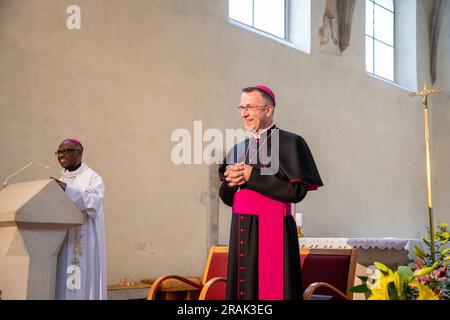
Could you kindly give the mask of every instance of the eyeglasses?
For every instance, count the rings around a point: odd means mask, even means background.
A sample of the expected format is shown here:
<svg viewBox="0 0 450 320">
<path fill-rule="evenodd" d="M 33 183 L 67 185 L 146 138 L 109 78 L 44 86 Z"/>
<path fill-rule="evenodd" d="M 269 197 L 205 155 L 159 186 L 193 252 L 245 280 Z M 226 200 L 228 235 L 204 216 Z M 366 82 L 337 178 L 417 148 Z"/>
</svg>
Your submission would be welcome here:
<svg viewBox="0 0 450 320">
<path fill-rule="evenodd" d="M 82 151 L 79 149 L 64 149 L 62 150 L 57 150 L 55 153 L 56 156 L 58 156 L 62 154 L 63 155 L 64 155 L 77 151 Z"/>
<path fill-rule="evenodd" d="M 249 111 L 253 112 L 257 109 L 264 108 L 270 105 L 262 105 L 260 106 L 238 106 L 237 109 L 238 113 L 242 113 L 244 111 Z"/>
</svg>

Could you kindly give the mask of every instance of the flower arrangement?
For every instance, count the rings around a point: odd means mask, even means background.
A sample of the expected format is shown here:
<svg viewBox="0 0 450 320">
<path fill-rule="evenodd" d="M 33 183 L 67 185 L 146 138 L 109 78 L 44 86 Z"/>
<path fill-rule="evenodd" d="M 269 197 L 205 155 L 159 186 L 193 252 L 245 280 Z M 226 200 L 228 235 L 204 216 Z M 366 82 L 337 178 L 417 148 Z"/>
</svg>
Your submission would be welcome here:
<svg viewBox="0 0 450 320">
<path fill-rule="evenodd" d="M 425 245 L 430 249 L 426 252 L 419 247 L 415 246 L 414 251 L 417 257 L 411 266 L 415 269 L 420 269 L 434 265 L 435 267 L 432 271 L 424 275 L 418 277 L 417 280 L 420 284 L 427 286 L 439 295 L 443 299 L 450 300 L 450 279 L 449 281 L 450 248 L 445 248 L 445 246 L 450 240 L 450 233 L 447 231 L 448 225 L 447 223 L 440 223 L 437 229 L 434 233 L 434 242 L 435 246 L 434 255 L 431 249 L 433 243 L 429 240 L 431 239 L 423 238 Z"/>
<path fill-rule="evenodd" d="M 421 239 L 428 248 L 426 251 L 415 245 L 414 250 L 417 257 L 406 266 L 398 266 L 397 270 L 393 271 L 385 265 L 379 262 L 375 262 L 375 268 L 369 269 L 373 272 L 367 277 L 358 277 L 362 280 L 363 284 L 350 289 L 351 292 L 370 293 L 368 300 L 450 300 L 450 280 L 449 275 L 450 253 L 450 248 L 445 249 L 445 245 L 450 241 L 450 235 L 447 230 L 448 225 L 445 223 L 440 223 L 437 230 L 434 233 L 434 242 L 426 238 Z M 434 243 L 434 250 L 431 249 Z"/>
</svg>

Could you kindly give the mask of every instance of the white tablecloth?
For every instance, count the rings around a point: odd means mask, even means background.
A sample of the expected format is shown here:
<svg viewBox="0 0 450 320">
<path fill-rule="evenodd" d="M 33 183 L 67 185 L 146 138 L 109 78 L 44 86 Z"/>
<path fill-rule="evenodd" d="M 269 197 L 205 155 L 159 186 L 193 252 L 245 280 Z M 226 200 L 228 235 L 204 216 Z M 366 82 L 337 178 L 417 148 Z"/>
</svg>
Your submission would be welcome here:
<svg viewBox="0 0 450 320">
<path fill-rule="evenodd" d="M 384 238 L 308 238 L 299 238 L 299 242 L 300 248 L 346 248 L 350 249 L 352 248 L 392 250 L 408 250 L 408 259 L 413 259 L 414 257 L 413 247 L 416 245 L 422 247 L 421 240 L 415 239 Z"/>
</svg>

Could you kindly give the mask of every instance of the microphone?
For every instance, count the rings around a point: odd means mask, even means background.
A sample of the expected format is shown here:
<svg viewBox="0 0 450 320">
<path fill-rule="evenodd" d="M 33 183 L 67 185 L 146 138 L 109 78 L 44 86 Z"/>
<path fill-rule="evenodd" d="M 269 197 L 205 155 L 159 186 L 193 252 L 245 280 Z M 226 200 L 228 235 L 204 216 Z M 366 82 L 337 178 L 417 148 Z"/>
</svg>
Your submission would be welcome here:
<svg viewBox="0 0 450 320">
<path fill-rule="evenodd" d="M 15 172 L 6 178 L 3 183 L 3 188 L 6 188 L 8 180 L 16 175 L 30 166 L 34 164 L 40 165 L 41 166 L 45 168 L 45 169 L 49 169 L 51 167 L 49 166 L 38 162 L 32 161 L 25 166 L 19 170 Z"/>
</svg>

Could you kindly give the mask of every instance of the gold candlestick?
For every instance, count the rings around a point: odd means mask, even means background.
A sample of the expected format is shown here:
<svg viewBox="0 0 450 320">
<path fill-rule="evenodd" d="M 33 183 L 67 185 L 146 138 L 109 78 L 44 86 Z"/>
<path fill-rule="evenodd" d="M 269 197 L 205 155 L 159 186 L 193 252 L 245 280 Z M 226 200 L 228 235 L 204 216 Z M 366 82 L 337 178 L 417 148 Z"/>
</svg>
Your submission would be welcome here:
<svg viewBox="0 0 450 320">
<path fill-rule="evenodd" d="M 423 102 L 425 122 L 425 134 L 426 152 L 427 174 L 428 203 L 428 210 L 430 230 L 431 249 L 432 261 L 435 262 L 435 251 L 434 228 L 433 216 L 432 203 L 432 197 L 431 174 L 430 149 L 430 138 L 428 116 L 428 96 L 433 93 L 441 92 L 441 89 L 437 88 L 428 89 L 427 82 L 425 80 L 424 90 L 415 93 L 411 93 L 408 95 L 412 97 L 419 96 L 423 96 Z"/>
<path fill-rule="evenodd" d="M 297 232 L 298 238 L 303 238 L 304 236 L 303 232 L 303 228 L 300 226 L 297 227 Z"/>
<path fill-rule="evenodd" d="M 297 228 L 297 232 L 298 238 L 300 238 L 304 237 L 303 228 L 303 214 L 299 212 L 296 212 L 296 207 L 295 203 L 294 205 L 294 209 L 295 215 L 295 221 Z"/>
</svg>

